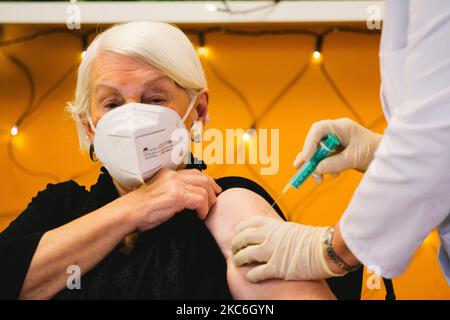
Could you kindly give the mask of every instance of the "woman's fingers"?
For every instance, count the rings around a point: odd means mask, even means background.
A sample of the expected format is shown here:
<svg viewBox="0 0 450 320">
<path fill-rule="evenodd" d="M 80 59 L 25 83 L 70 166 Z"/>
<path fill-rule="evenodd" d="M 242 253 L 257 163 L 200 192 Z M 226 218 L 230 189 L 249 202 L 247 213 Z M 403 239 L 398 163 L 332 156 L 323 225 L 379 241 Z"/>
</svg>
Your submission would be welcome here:
<svg viewBox="0 0 450 320">
<path fill-rule="evenodd" d="M 188 169 L 186 170 L 180 170 L 179 172 L 181 177 L 186 180 L 186 182 L 200 186 L 204 186 L 204 187 L 208 186 L 211 187 L 215 194 L 221 193 L 222 189 L 213 178 L 203 173 L 196 169 Z"/>
<path fill-rule="evenodd" d="M 188 170 L 191 174 L 196 175 L 203 178 L 201 178 L 205 184 L 209 184 L 213 189 L 216 194 L 218 194 L 222 192 L 222 189 L 213 178 L 203 173 L 196 169 L 192 169 Z"/>
<path fill-rule="evenodd" d="M 210 177 L 202 173 L 195 169 L 192 169 L 196 171 L 188 170 L 183 170 L 180 172 L 180 176 L 184 183 L 202 188 L 208 192 L 210 207 L 214 205 L 216 201 L 216 194 L 220 193 L 221 189 L 214 180 Z"/>
<path fill-rule="evenodd" d="M 212 180 L 214 188 L 216 192 L 216 194 L 218 194 L 222 192 L 222 189 L 213 178 L 209 177 Z"/>
<path fill-rule="evenodd" d="M 206 218 L 212 206 L 214 206 L 217 200 L 217 194 L 221 192 L 220 186 L 210 177 L 195 169 L 179 170 L 174 170 L 165 168 L 160 171 L 142 187 L 133 192 L 144 197 L 147 201 L 151 202 L 154 206 L 149 206 L 152 211 L 150 215 L 146 209 L 141 216 L 141 224 L 144 225 L 140 230 L 145 230 L 158 225 L 162 222 L 170 218 L 175 214 L 185 209 L 195 210 L 201 219 Z"/>
<path fill-rule="evenodd" d="M 211 206 L 208 193 L 205 189 L 192 185 L 185 185 L 184 202 L 184 208 L 194 210 L 198 213 L 200 219 L 205 219 L 209 212 Z"/>
</svg>

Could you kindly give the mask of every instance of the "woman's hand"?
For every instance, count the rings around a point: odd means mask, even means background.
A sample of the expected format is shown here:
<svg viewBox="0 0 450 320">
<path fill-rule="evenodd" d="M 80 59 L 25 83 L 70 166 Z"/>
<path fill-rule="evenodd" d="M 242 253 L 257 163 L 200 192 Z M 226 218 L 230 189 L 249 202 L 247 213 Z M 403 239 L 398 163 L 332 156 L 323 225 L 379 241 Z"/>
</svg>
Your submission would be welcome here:
<svg viewBox="0 0 450 320">
<path fill-rule="evenodd" d="M 195 169 L 174 171 L 169 169 L 163 169 L 147 183 L 139 188 L 113 201 L 98 209 L 55 229 L 47 231 L 40 241 L 29 267 L 20 295 L 21 299 L 45 299 L 50 298 L 65 287 L 67 279 L 66 267 L 72 265 L 79 265 L 82 275 L 90 270 L 110 252 L 127 235 L 137 230 L 144 231 L 155 227 L 172 217 L 176 213 L 186 208 L 196 210 L 201 218 L 205 218 L 209 211 L 216 201 L 216 194 L 220 193 L 221 189 L 212 178 Z"/>
<path fill-rule="evenodd" d="M 364 173 L 367 169 L 381 140 L 382 136 L 369 130 L 350 119 L 345 118 L 334 120 L 325 120 L 314 123 L 311 127 L 306 137 L 303 150 L 297 156 L 294 162 L 294 167 L 298 168 L 305 162 L 311 159 L 320 142 L 326 135 L 331 134 L 335 135 L 340 141 L 343 148 L 340 152 L 321 161 L 314 172 L 312 176 L 315 181 L 320 184 L 323 179 L 323 174 L 329 173 L 336 176 L 342 171 L 349 169 L 355 169 Z"/>
<path fill-rule="evenodd" d="M 195 169 L 172 170 L 166 168 L 159 171 L 148 183 L 120 198 L 121 203 L 130 207 L 128 210 L 130 218 L 138 231 L 143 231 L 151 229 L 171 218 L 175 214 L 185 209 L 190 209 L 195 210 L 201 219 L 205 219 L 211 208 L 216 202 L 216 195 L 221 192 L 220 186 L 210 177 Z"/>
</svg>

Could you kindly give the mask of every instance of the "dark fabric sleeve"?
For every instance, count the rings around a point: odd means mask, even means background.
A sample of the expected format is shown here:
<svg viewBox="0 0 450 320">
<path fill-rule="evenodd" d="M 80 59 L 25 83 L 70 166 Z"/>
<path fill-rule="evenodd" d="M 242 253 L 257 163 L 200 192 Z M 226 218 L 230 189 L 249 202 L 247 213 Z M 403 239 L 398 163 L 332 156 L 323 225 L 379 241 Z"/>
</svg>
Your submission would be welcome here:
<svg viewBox="0 0 450 320">
<path fill-rule="evenodd" d="M 204 223 L 200 220 L 195 212 L 188 210 L 185 213 L 179 214 L 169 223 L 173 225 L 172 230 L 177 230 L 177 235 L 170 235 L 179 243 L 183 244 L 181 256 L 183 261 L 180 267 L 182 274 L 182 289 L 179 298 L 193 300 L 202 299 L 233 299 L 229 290 L 227 280 L 227 268 L 225 259 L 220 249 Z"/>
<path fill-rule="evenodd" d="M 361 297 L 361 293 L 363 274 L 363 268 L 359 268 L 359 269 L 342 277 L 332 278 L 327 279 L 327 283 L 337 298 L 344 300 L 359 300 Z M 273 204 L 274 200 L 267 191 L 254 181 L 245 178 L 232 176 L 233 177 L 226 177 L 217 179 L 217 183 L 222 187 L 223 191 L 232 188 L 244 188 L 252 191 L 258 194 L 266 200 L 271 205 Z M 283 220 L 286 220 L 285 216 L 276 203 L 273 208 Z"/>
<path fill-rule="evenodd" d="M 72 181 L 59 184 L 49 184 L 45 190 L 39 192 L 32 200 L 27 207 L 4 231 L 0 233 L 0 299 L 17 299 L 19 295 L 32 258 L 41 238 L 45 232 L 66 223 L 70 216 L 65 207 L 73 197 L 69 196 L 76 194 L 80 187 L 75 182 Z"/>
</svg>

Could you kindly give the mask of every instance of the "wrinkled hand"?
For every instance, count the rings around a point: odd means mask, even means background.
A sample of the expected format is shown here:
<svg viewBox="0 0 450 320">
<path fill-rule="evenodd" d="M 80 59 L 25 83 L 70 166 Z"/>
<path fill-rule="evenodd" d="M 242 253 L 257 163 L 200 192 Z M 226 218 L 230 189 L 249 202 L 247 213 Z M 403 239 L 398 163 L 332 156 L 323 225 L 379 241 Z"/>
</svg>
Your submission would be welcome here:
<svg viewBox="0 0 450 320">
<path fill-rule="evenodd" d="M 347 118 L 333 120 L 324 120 L 314 123 L 311 127 L 305 140 L 303 149 L 297 156 L 294 162 L 294 167 L 298 168 L 312 157 L 318 146 L 321 140 L 329 134 L 335 135 L 341 142 L 343 149 L 339 152 L 321 161 L 312 175 L 313 179 L 319 184 L 323 181 L 323 174 L 329 173 L 334 176 L 347 169 L 355 169 L 361 172 L 365 172 L 373 158 L 382 136 L 365 128 L 354 121 Z"/>
<path fill-rule="evenodd" d="M 121 201 L 127 204 L 130 208 L 130 215 L 133 220 L 137 230 L 143 231 L 151 229 L 157 226 L 170 218 L 175 214 L 185 209 L 195 210 L 201 219 L 205 219 L 210 210 L 216 203 L 216 196 L 221 192 L 221 188 L 217 184 L 212 178 L 196 169 L 192 169 L 174 170 L 165 168 L 161 170 L 144 185 L 122 197 Z"/>
<path fill-rule="evenodd" d="M 235 235 L 231 243 L 233 255 L 233 260 L 236 266 L 240 266 L 252 263 L 261 263 L 249 270 L 246 276 L 249 281 L 256 282 L 274 278 L 288 280 L 312 280 L 323 279 L 332 276 L 338 276 L 329 269 L 324 257 L 323 242 L 328 228 L 307 226 L 291 222 L 287 222 L 267 217 L 260 216 L 245 220 L 236 226 Z"/>
</svg>

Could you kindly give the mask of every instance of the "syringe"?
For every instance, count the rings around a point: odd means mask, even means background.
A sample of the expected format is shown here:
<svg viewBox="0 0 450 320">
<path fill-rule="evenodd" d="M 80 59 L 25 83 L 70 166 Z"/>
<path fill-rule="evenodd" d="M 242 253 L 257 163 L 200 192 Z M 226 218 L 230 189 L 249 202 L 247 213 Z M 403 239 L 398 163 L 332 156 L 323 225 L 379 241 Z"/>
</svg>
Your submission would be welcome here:
<svg viewBox="0 0 450 320">
<path fill-rule="evenodd" d="M 314 154 L 310 160 L 303 164 L 303 165 L 289 181 L 287 185 L 283 189 L 279 196 L 272 205 L 272 206 L 292 187 L 298 189 L 299 186 L 303 184 L 306 180 L 314 171 L 317 167 L 320 162 L 327 157 L 341 144 L 339 140 L 333 135 L 329 134 L 325 141 L 321 141 L 319 147 Z"/>
</svg>

